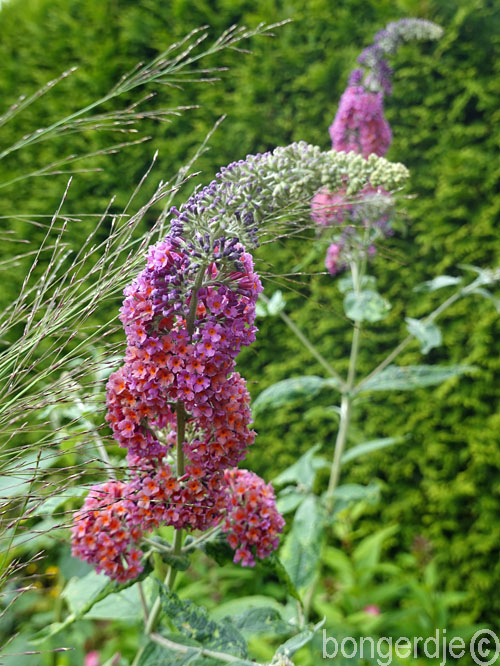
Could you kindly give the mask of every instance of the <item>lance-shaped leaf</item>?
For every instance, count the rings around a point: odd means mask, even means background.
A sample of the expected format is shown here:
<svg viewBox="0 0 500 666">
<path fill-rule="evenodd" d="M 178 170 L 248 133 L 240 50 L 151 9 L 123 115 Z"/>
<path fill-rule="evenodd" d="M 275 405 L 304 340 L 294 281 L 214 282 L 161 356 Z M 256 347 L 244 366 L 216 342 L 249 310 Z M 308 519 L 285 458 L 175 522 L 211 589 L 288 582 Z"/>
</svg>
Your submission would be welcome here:
<svg viewBox="0 0 500 666">
<path fill-rule="evenodd" d="M 432 348 L 439 347 L 442 343 L 442 336 L 439 327 L 433 322 L 426 322 L 423 320 L 414 319 L 409 317 L 406 320 L 408 331 L 412 335 L 419 341 L 422 353 L 427 354 Z"/>
<path fill-rule="evenodd" d="M 272 663 L 280 663 L 277 659 L 279 656 L 290 657 L 302 647 L 308 644 L 312 640 L 316 633 L 324 624 L 324 618 L 321 622 L 314 626 L 306 628 L 298 634 L 294 636 L 280 646 L 276 652 Z"/>
<path fill-rule="evenodd" d="M 295 587 L 299 589 L 305 588 L 311 585 L 317 573 L 324 532 L 322 511 L 317 498 L 310 494 L 299 507 L 295 515 L 291 531 L 288 535 L 283 547 L 281 554 L 282 561 Z"/>
<path fill-rule="evenodd" d="M 459 264 L 460 268 L 470 272 L 476 273 L 478 277 L 475 282 L 476 286 L 485 285 L 489 285 L 493 284 L 499 280 L 500 276 L 498 269 L 481 268 L 473 265 L 465 264 Z"/>
<path fill-rule="evenodd" d="M 218 666 L 225 663 L 229 663 L 233 666 L 256 666 L 254 661 L 234 657 L 228 653 L 217 651 L 213 651 L 205 647 L 198 642 L 181 634 L 160 634 L 154 633 L 150 635 L 153 642 L 148 643 L 140 657 L 137 666 Z"/>
<path fill-rule="evenodd" d="M 414 287 L 414 291 L 419 292 L 432 292 L 445 287 L 459 284 L 462 280 L 462 278 L 455 277 L 447 275 L 440 275 L 433 279 L 425 282 Z"/>
<path fill-rule="evenodd" d="M 281 615 L 275 608 L 267 607 L 259 607 L 257 608 L 250 608 L 239 614 L 235 617 L 232 620 L 238 630 L 244 635 L 248 637 L 259 634 L 272 635 L 276 636 L 289 634 L 296 631 L 296 626 L 290 625 L 282 619 Z"/>
<path fill-rule="evenodd" d="M 200 645 L 214 651 L 220 651 L 244 659 L 248 656 L 247 643 L 231 620 L 224 620 L 217 622 L 210 619 L 205 608 L 198 606 L 191 601 L 183 601 L 174 593 L 161 584 L 160 594 L 162 609 L 168 618 L 170 623 L 186 638 L 195 641 Z"/>
<path fill-rule="evenodd" d="M 373 575 L 373 569 L 379 563 L 383 545 L 391 537 L 399 530 L 398 525 L 393 525 L 384 528 L 370 535 L 364 539 L 358 544 L 353 553 L 353 561 L 356 569 L 360 575 L 359 579 L 360 585 L 367 585 Z"/>
<path fill-rule="evenodd" d="M 323 458 L 315 455 L 322 445 L 315 444 L 293 464 L 273 479 L 273 485 L 282 485 L 286 483 L 294 483 L 298 485 L 303 486 L 308 489 L 312 489 L 317 470 L 321 469 L 329 465 Z"/>
<path fill-rule="evenodd" d="M 334 503 L 333 510 L 334 514 L 338 513 L 353 504 L 362 501 L 372 504 L 376 504 L 379 500 L 380 496 L 380 488 L 375 482 L 368 485 L 354 484 L 344 484 L 337 487 L 334 492 Z"/>
<path fill-rule="evenodd" d="M 387 438 L 382 438 L 365 442 L 350 448 L 344 453 L 341 460 L 342 464 L 349 462 L 367 454 L 392 446 L 405 440 L 403 437 L 389 437 Z"/>
<path fill-rule="evenodd" d="M 497 312 L 500 313 L 500 299 L 496 297 L 489 291 L 481 287 L 478 287 L 468 292 L 472 294 L 477 294 L 482 296 L 486 298 L 492 302 Z"/>
<path fill-rule="evenodd" d="M 142 616 L 142 611 L 139 588 L 137 582 L 130 587 L 119 592 L 111 594 L 103 599 L 94 604 L 92 608 L 85 614 L 85 619 L 106 620 L 137 621 Z M 152 582 L 149 578 L 143 585 L 146 598 L 149 598 L 152 593 Z"/>
<path fill-rule="evenodd" d="M 218 531 L 207 539 L 198 543 L 195 547 L 203 552 L 214 560 L 218 564 L 221 566 L 233 561 L 234 555 L 234 550 L 230 547 L 225 534 Z M 190 542 L 186 538 L 185 546 L 188 546 Z"/>
<path fill-rule="evenodd" d="M 379 321 L 385 318 L 391 308 L 390 303 L 377 292 L 370 289 L 361 291 L 357 294 L 352 291 L 348 292 L 344 299 L 344 309 L 347 317 L 356 322 L 366 321 L 372 323 Z"/>
<path fill-rule="evenodd" d="M 271 316 L 275 316 L 281 312 L 286 306 L 286 302 L 281 291 L 277 289 L 269 299 L 260 296 L 256 305 L 256 315 L 262 317 Z"/>
<path fill-rule="evenodd" d="M 451 378 L 456 377 L 475 370 L 475 366 L 463 365 L 452 365 L 448 366 L 438 365 L 414 365 L 401 367 L 401 366 L 390 365 L 386 368 L 372 377 L 362 384 L 359 391 L 404 390 L 412 390 L 420 388 L 439 384 Z"/>
<path fill-rule="evenodd" d="M 260 393 L 252 405 L 254 416 L 266 410 L 277 409 L 285 405 L 301 400 L 305 400 L 313 398 L 324 388 L 338 388 L 340 384 L 333 378 L 325 378 L 314 376 L 303 376 L 291 378 L 277 382 Z"/>
<path fill-rule="evenodd" d="M 101 574 L 91 571 L 83 577 L 71 579 L 61 595 L 67 602 L 71 612 L 63 622 L 56 622 L 46 626 L 30 638 L 30 642 L 35 645 L 41 643 L 62 631 L 78 620 L 83 618 L 94 606 L 111 595 L 117 595 L 147 578 L 151 572 L 151 565 L 147 559 L 144 568 L 137 579 L 120 584 Z"/>
<path fill-rule="evenodd" d="M 256 566 L 269 572 L 276 576 L 277 580 L 284 585 L 284 587 L 290 596 L 294 598 L 302 604 L 301 597 L 295 585 L 283 563 L 276 553 L 274 551 L 272 554 L 263 560 L 257 560 Z"/>
<path fill-rule="evenodd" d="M 354 291 L 354 286 L 352 276 L 350 273 L 342 277 L 337 280 L 337 287 L 341 293 L 346 293 L 350 291 Z M 371 289 L 375 290 L 376 284 L 375 277 L 367 275 L 362 277 L 361 284 L 362 289 Z"/>
<path fill-rule="evenodd" d="M 276 499 L 276 506 L 279 512 L 283 515 L 295 511 L 304 500 L 306 496 L 305 493 L 297 490 L 296 486 L 288 486 L 279 493 Z"/>
</svg>

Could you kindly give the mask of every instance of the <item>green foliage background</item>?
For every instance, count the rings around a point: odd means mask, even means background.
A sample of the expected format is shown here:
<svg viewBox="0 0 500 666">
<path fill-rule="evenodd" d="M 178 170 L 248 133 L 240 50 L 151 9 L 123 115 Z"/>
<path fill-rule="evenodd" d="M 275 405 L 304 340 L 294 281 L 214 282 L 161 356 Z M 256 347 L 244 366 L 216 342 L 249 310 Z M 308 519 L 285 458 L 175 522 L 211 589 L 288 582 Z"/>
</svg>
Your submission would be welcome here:
<svg viewBox="0 0 500 666">
<path fill-rule="evenodd" d="M 118 210 L 145 170 L 155 149 L 161 151 L 155 177 L 169 177 L 187 158 L 223 111 L 228 117 L 211 141 L 212 150 L 199 161 L 200 182 L 208 182 L 219 166 L 244 156 L 302 139 L 329 149 L 328 127 L 358 53 L 387 22 L 406 16 L 434 19 L 446 32 L 439 44 L 406 45 L 395 59 L 394 92 L 386 107 L 395 138 L 387 158 L 403 162 L 412 170 L 411 192 L 417 195 L 406 204 L 408 231 L 388 241 L 373 266 L 382 293 L 394 303 L 390 318 L 364 335 L 359 373 L 368 372 L 405 333 L 404 317 L 425 314 L 439 295 L 423 301 L 410 291 L 415 284 L 443 272 L 458 274 L 457 264 L 499 265 L 500 246 L 495 237 L 500 206 L 499 185 L 500 6 L 488 0 L 310 0 L 306 3 L 298 0 L 168 0 L 10 0 L 0 11 L 0 98 L 3 109 L 74 64 L 80 69 L 14 122 L 0 129 L 1 146 L 105 93 L 121 74 L 201 24 L 209 24 L 216 35 L 234 22 L 250 25 L 291 18 L 294 22 L 277 30 L 275 39 L 260 39 L 251 44 L 253 55 L 224 54 L 210 64 L 231 67 L 220 83 L 165 90 L 154 104 L 199 106 L 168 126 L 150 124 L 151 142 L 92 164 L 106 167 L 102 173 L 76 176 L 64 211 L 99 214 L 115 192 Z M 495 622 L 500 608 L 495 592 L 500 581 L 500 509 L 499 390 L 498 317 L 491 304 L 478 298 L 460 301 L 442 320 L 445 347 L 431 352 L 426 362 L 459 362 L 477 365 L 479 373 L 417 394 L 379 394 L 357 408 L 355 441 L 409 432 L 408 442 L 350 467 L 344 479 L 364 483 L 377 476 L 383 484 L 383 501 L 365 522 L 364 530 L 396 521 L 402 525 L 394 551 L 409 549 L 419 534 L 430 540 L 448 588 L 470 592 L 470 602 L 462 611 L 471 619 Z M 263 417 L 256 424 L 260 436 L 247 463 L 269 480 L 316 441 L 322 442 L 324 453 L 332 452 L 336 423 L 308 404 Z M 286 292 L 287 310 L 327 357 L 344 370 L 351 337 L 337 288 L 328 277 L 319 276 Z M 245 353 L 240 365 L 254 395 L 275 381 L 299 374 L 323 374 L 321 369 L 277 319 L 262 320 L 258 343 Z M 12 216 L 54 212 L 67 180 L 66 176 L 30 180 L 1 191 L 2 212 L 22 238 L 38 243 L 43 231 Z M 0 182 L 81 149 L 99 149 L 106 143 L 98 133 L 45 143 L 0 162 Z M 309 252 L 305 239 L 262 248 L 260 259 L 273 262 L 272 273 L 286 273 Z M 4 275 L 0 304 L 18 293 L 22 269 Z M 73 225 L 68 239 L 77 248 L 92 225 L 91 220 Z M 401 363 L 418 363 L 421 359 L 415 344 L 400 358 Z M 14 243 L 1 245 L 0 255 L 14 254 L 20 248 Z M 318 403 L 331 405 L 332 397 L 324 395 Z M 322 257 L 318 256 L 312 270 L 321 270 Z M 266 287 L 270 296 L 276 284 L 270 279 Z"/>
</svg>

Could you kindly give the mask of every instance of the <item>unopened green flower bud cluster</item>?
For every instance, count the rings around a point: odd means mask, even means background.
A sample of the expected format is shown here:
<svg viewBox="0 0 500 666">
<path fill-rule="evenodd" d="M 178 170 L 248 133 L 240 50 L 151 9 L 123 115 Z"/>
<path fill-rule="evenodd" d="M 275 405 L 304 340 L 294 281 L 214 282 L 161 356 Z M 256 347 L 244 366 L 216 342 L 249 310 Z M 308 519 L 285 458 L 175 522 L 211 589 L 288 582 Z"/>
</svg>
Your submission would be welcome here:
<svg viewBox="0 0 500 666">
<path fill-rule="evenodd" d="M 301 209 L 319 189 L 327 187 L 330 192 L 342 188 L 347 196 L 353 196 L 368 186 L 382 188 L 387 192 L 399 189 L 406 183 L 409 174 L 405 166 L 399 163 L 392 163 L 374 154 L 365 159 L 354 152 L 321 151 L 319 147 L 301 141 L 285 147 L 279 147 L 271 152 L 249 156 L 245 159 L 223 167 L 210 184 L 194 193 L 180 209 L 173 209 L 171 235 L 181 237 L 197 251 L 201 259 L 207 259 L 213 255 L 214 243 L 220 252 L 233 256 L 227 244 L 235 239 L 248 249 L 257 245 L 260 221 L 282 210 Z"/>
</svg>

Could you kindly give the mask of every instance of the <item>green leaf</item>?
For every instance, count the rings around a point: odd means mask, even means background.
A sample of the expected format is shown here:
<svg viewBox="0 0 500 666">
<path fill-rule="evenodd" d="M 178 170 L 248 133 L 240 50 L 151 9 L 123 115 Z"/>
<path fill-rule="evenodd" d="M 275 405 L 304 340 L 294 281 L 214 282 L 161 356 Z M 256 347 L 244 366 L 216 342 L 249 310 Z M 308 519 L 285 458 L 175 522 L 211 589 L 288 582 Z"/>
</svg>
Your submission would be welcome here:
<svg viewBox="0 0 500 666">
<path fill-rule="evenodd" d="M 337 280 L 337 285 L 341 293 L 345 293 L 349 291 L 354 291 L 354 286 L 352 277 L 351 273 L 350 273 L 342 277 Z M 361 289 L 368 289 L 375 290 L 376 284 L 376 280 L 374 276 L 366 275 L 362 277 L 361 284 Z"/>
<path fill-rule="evenodd" d="M 228 616 L 235 617 L 250 609 L 266 608 L 270 608 L 278 612 L 279 616 L 283 619 L 286 608 L 273 598 L 263 595 L 250 595 L 236 598 L 219 604 L 210 611 L 210 618 L 216 620 L 220 620 Z"/>
<path fill-rule="evenodd" d="M 317 428 L 318 423 L 323 419 L 338 423 L 340 419 L 340 407 L 335 405 L 325 406 L 315 404 L 306 411 L 303 416 L 304 421 L 312 421 Z"/>
<path fill-rule="evenodd" d="M 353 484 L 344 484 L 337 487 L 334 492 L 335 503 L 334 504 L 334 511 L 335 513 L 344 509 L 351 504 L 362 501 L 368 502 L 370 504 L 376 504 L 380 497 L 380 487 L 375 483 L 370 483 L 369 485 Z"/>
<path fill-rule="evenodd" d="M 295 486 L 289 486 L 282 491 L 278 496 L 276 502 L 276 506 L 279 512 L 284 515 L 293 511 L 295 511 L 305 498 L 305 494 L 297 491 Z"/>
<path fill-rule="evenodd" d="M 309 495 L 299 507 L 295 515 L 291 530 L 286 539 L 281 554 L 283 563 L 295 587 L 299 589 L 307 587 L 311 585 L 317 573 L 323 538 L 323 516 L 316 496 Z"/>
<path fill-rule="evenodd" d="M 366 442 L 353 447 L 347 450 L 343 455 L 341 460 L 342 464 L 352 461 L 359 457 L 372 452 L 383 449 L 398 443 L 404 442 L 404 437 L 389 437 L 387 438 L 382 438 Z"/>
<path fill-rule="evenodd" d="M 287 483 L 294 483 L 308 489 L 312 489 L 317 470 L 328 467 L 328 463 L 322 458 L 314 455 L 321 448 L 321 444 L 315 444 L 293 464 L 272 480 L 273 484 L 278 486 Z"/>
<path fill-rule="evenodd" d="M 427 322 L 420 320 L 407 317 L 406 320 L 408 331 L 412 335 L 420 342 L 422 353 L 427 354 L 432 349 L 438 347 L 442 344 L 442 336 L 439 327 L 433 322 Z"/>
<path fill-rule="evenodd" d="M 477 294 L 482 296 L 486 298 L 492 302 L 497 312 L 500 313 L 500 299 L 496 297 L 490 292 L 483 288 L 479 287 L 472 290 L 468 293 Z"/>
<path fill-rule="evenodd" d="M 470 272 L 476 273 L 478 277 L 478 281 L 476 281 L 477 286 L 484 285 L 488 285 L 493 284 L 498 281 L 498 270 L 486 269 L 472 265 L 466 264 L 459 264 L 460 268 Z"/>
<path fill-rule="evenodd" d="M 327 546 L 322 553 L 322 562 L 331 569 L 332 569 L 335 574 L 335 578 L 340 582 L 343 588 L 349 588 L 353 586 L 355 582 L 355 573 L 353 565 L 350 559 L 343 550 L 329 546 Z"/>
<path fill-rule="evenodd" d="M 353 552 L 352 558 L 356 568 L 372 568 L 379 564 L 382 548 L 385 542 L 396 533 L 400 528 L 396 525 L 392 525 L 381 529 L 374 533 L 364 538 L 357 546 Z"/>
<path fill-rule="evenodd" d="M 335 379 L 331 378 L 326 379 L 318 376 L 302 376 L 283 380 L 274 384 L 263 391 L 252 404 L 253 413 L 256 415 L 266 410 L 277 409 L 287 404 L 302 400 L 310 399 L 317 395 L 323 388 L 338 388 L 338 383 Z"/>
<path fill-rule="evenodd" d="M 383 543 L 399 530 L 398 526 L 394 525 L 382 529 L 364 539 L 355 549 L 353 553 L 353 560 L 356 570 L 364 573 L 359 580 L 362 585 L 368 582 L 368 576 L 370 572 L 379 562 Z"/>
<path fill-rule="evenodd" d="M 181 554 L 176 554 L 167 550 L 170 544 L 160 537 L 156 536 L 152 536 L 149 541 L 158 543 L 158 551 L 153 547 L 153 551 L 157 552 L 162 561 L 175 569 L 179 571 L 184 571 L 188 569 L 190 565 L 190 560 L 189 556 Z M 153 546 L 150 542 L 149 545 Z M 184 545 L 188 545 L 188 542 Z"/>
<path fill-rule="evenodd" d="M 147 644 L 140 658 L 137 666 L 195 666 L 201 666 L 201 664 L 215 664 L 213 660 L 207 661 L 203 661 L 203 657 L 199 657 L 200 648 L 199 644 L 180 635 L 169 636 L 165 636 L 181 646 L 179 650 L 171 648 L 151 642 Z M 182 650 L 182 647 L 193 647 L 193 649 Z"/>
<path fill-rule="evenodd" d="M 475 370 L 474 366 L 462 365 L 452 365 L 448 366 L 434 365 L 419 365 L 399 367 L 401 366 L 390 365 L 363 384 L 360 390 L 365 391 L 390 390 L 410 390 L 439 384 L 453 377 L 459 376 L 467 372 L 471 372 Z"/>
<path fill-rule="evenodd" d="M 269 315 L 274 316 L 280 313 L 286 306 L 286 302 L 281 291 L 282 290 L 278 290 L 274 292 L 267 305 Z"/>
<path fill-rule="evenodd" d="M 234 555 L 234 550 L 229 546 L 225 534 L 221 532 L 216 532 L 212 537 L 205 541 L 203 541 L 196 547 L 214 560 L 218 564 L 221 566 L 233 561 Z M 186 541 L 186 545 L 188 545 L 189 541 Z"/>
<path fill-rule="evenodd" d="M 379 321 L 385 318 L 391 308 L 390 303 L 374 290 L 369 289 L 362 291 L 357 294 L 352 291 L 348 292 L 344 299 L 344 309 L 347 317 L 356 322 L 366 321 L 371 323 Z"/>
<path fill-rule="evenodd" d="M 103 599 L 95 603 L 91 609 L 84 615 L 85 619 L 105 619 L 127 621 L 132 620 L 136 620 L 141 617 L 142 611 L 138 584 L 136 583 L 127 588 L 117 593 L 110 594 Z M 149 597 L 152 591 L 151 587 L 152 582 L 147 580 L 145 586 L 145 591 L 150 592 L 145 596 Z"/>
<path fill-rule="evenodd" d="M 14 457 L 9 464 L 1 467 L 0 486 L 0 498 L 5 499 L 26 494 L 32 483 L 32 478 L 35 474 L 37 470 L 41 470 L 49 468 L 57 462 L 60 454 L 50 450 L 32 452 L 22 457 Z"/>
<path fill-rule="evenodd" d="M 181 601 L 177 595 L 160 584 L 160 594 L 162 609 L 167 616 L 170 622 L 183 636 L 196 641 L 204 647 L 213 650 L 226 652 L 241 658 L 246 658 L 248 654 L 246 641 L 231 621 L 223 620 L 217 623 L 209 618 L 206 609 L 196 605 L 191 601 Z"/>
<path fill-rule="evenodd" d="M 162 633 L 164 634 L 152 634 L 152 642 L 147 645 L 139 661 L 138 666 L 219 666 L 230 662 L 234 666 L 256 666 L 255 662 L 244 659 L 235 658 L 232 654 L 216 650 L 212 655 L 210 649 L 181 634 Z M 168 644 L 162 643 L 168 641 Z"/>
<path fill-rule="evenodd" d="M 455 277 L 447 275 L 440 275 L 433 279 L 425 282 L 421 284 L 414 287 L 414 291 L 419 292 L 432 292 L 445 287 L 459 284 L 462 280 L 462 278 Z"/>
<path fill-rule="evenodd" d="M 248 637 L 258 634 L 274 635 L 275 636 L 291 633 L 294 627 L 283 621 L 281 615 L 275 608 L 267 607 L 261 607 L 257 608 L 250 608 L 235 616 L 232 620 L 239 631 L 244 635 Z"/>
<path fill-rule="evenodd" d="M 40 644 L 44 642 L 61 631 L 67 626 L 71 623 L 66 622 L 55 622 L 48 625 L 44 627 L 31 636 L 30 641 L 30 645 L 36 645 Z"/>
<path fill-rule="evenodd" d="M 273 293 L 271 298 L 267 301 L 262 298 L 259 298 L 256 305 L 256 315 L 262 317 L 271 316 L 275 316 L 281 312 L 286 306 L 286 302 L 280 289 Z"/>
<path fill-rule="evenodd" d="M 296 587 L 283 563 L 276 553 L 274 551 L 272 554 L 263 560 L 258 560 L 256 565 L 258 568 L 263 569 L 275 575 L 279 582 L 281 582 L 284 586 L 289 595 L 298 601 L 302 604 L 301 597 Z"/>
<path fill-rule="evenodd" d="M 89 489 L 88 486 L 77 486 L 68 488 L 66 492 L 62 494 L 49 497 L 46 501 L 42 502 L 32 513 L 33 516 L 46 515 L 51 516 L 62 506 L 69 500 L 76 498 L 79 498 L 88 493 Z"/>
<path fill-rule="evenodd" d="M 96 604 L 98 599 L 105 589 L 110 586 L 110 579 L 103 574 L 98 574 L 93 570 L 81 578 L 74 578 L 70 580 L 60 595 L 66 600 L 71 612 L 77 614 L 93 599 Z"/>
<path fill-rule="evenodd" d="M 146 579 L 151 572 L 151 566 L 147 560 L 144 569 L 137 579 L 121 584 L 111 581 L 105 576 L 97 573 L 93 570 L 83 577 L 71 579 L 63 591 L 61 595 L 67 602 L 69 607 L 72 611 L 63 622 L 52 623 L 35 634 L 29 641 L 35 645 L 43 642 L 58 633 L 86 615 L 96 604 L 110 595 L 115 595 Z"/>
<path fill-rule="evenodd" d="M 302 647 L 308 644 L 313 638 L 316 633 L 322 626 L 325 620 L 322 620 L 321 622 L 314 626 L 305 629 L 285 642 L 279 647 L 274 656 L 274 659 L 282 655 L 286 657 L 290 657 Z"/>
</svg>

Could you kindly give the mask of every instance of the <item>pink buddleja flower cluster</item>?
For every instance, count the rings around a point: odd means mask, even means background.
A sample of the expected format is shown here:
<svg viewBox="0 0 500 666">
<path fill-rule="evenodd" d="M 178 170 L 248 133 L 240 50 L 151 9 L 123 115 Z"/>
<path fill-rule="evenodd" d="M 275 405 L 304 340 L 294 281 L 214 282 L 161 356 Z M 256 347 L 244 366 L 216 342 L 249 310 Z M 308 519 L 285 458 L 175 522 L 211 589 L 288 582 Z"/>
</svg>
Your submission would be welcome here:
<svg viewBox="0 0 500 666">
<path fill-rule="evenodd" d="M 228 542 L 235 551 L 234 562 L 240 562 L 244 565 L 255 566 L 254 549 L 258 558 L 263 559 L 278 547 L 278 535 L 282 530 L 285 521 L 276 509 L 274 492 L 271 484 L 267 484 L 255 474 L 246 470 L 233 469 L 225 471 L 225 478 L 228 485 L 231 490 L 229 508 L 222 528 L 227 534 Z"/>
<path fill-rule="evenodd" d="M 374 242 L 375 238 L 388 236 L 392 234 L 390 223 L 392 199 L 383 188 L 374 188 L 368 185 L 357 196 L 355 201 L 347 196 L 345 188 L 333 193 L 321 189 L 313 198 L 311 204 L 311 218 L 321 227 L 342 227 L 340 233 L 336 234 L 334 241 L 328 247 L 325 259 L 325 266 L 330 275 L 334 276 L 348 267 L 351 260 L 356 256 L 364 256 L 370 260 L 376 253 Z"/>
<path fill-rule="evenodd" d="M 252 258 L 235 239 L 219 239 L 214 243 L 212 255 L 221 260 L 203 264 L 196 250 L 179 237 L 171 236 L 149 249 L 146 268 L 126 290 L 120 315 L 128 339 L 124 365 L 111 375 L 107 384 L 107 420 L 118 443 L 129 451 L 130 482 L 112 481 L 93 488 L 77 515 L 73 529 L 73 554 L 92 564 L 115 580 L 123 581 L 135 578 L 141 570 L 138 542 L 144 534 L 161 525 L 169 525 L 179 529 L 205 530 L 220 523 L 228 510 L 232 511 L 231 486 L 226 472 L 242 460 L 255 435 L 251 427 L 250 399 L 244 379 L 235 370 L 235 359 L 242 346 L 248 346 L 255 338 L 255 304 L 262 287 L 259 277 L 254 271 Z M 176 439 L 179 408 L 189 436 L 182 442 L 183 468 L 179 476 L 169 457 Z M 267 548 L 259 547 L 257 555 L 270 552 Z M 262 490 L 268 498 L 268 489 L 262 481 Z"/>
<path fill-rule="evenodd" d="M 366 89 L 361 85 L 349 85 L 341 97 L 337 113 L 329 130 L 332 141 L 332 149 L 339 151 L 354 151 L 366 158 L 373 153 L 379 156 L 384 156 L 390 146 L 392 135 L 390 127 L 384 116 L 383 103 L 383 96 L 381 92 L 372 92 Z"/>
<path fill-rule="evenodd" d="M 345 191 L 341 190 L 337 192 L 331 193 L 325 188 L 316 193 L 311 202 L 311 218 L 319 225 L 325 227 L 331 226 L 336 224 L 341 225 L 352 210 L 352 204 L 348 203 L 346 199 Z"/>
<path fill-rule="evenodd" d="M 339 272 L 346 268 L 345 264 L 343 263 L 341 259 L 343 247 L 342 242 L 332 243 L 328 247 L 325 259 L 325 265 L 327 269 L 331 276 L 335 276 Z"/>
<path fill-rule="evenodd" d="M 442 33 L 441 27 L 428 21 L 417 19 L 405 19 L 389 24 L 375 35 L 373 43 L 363 50 L 357 61 L 362 67 L 352 70 L 346 89 L 341 97 L 337 112 L 329 130 L 333 150 L 358 153 L 365 158 L 372 154 L 384 156 L 389 148 L 393 135 L 384 114 L 384 96 L 391 93 L 393 71 L 386 58 L 395 53 L 400 45 L 411 40 L 438 39 Z M 385 215 L 371 220 L 375 233 L 366 235 L 366 216 L 361 215 L 365 231 L 357 244 L 351 229 L 347 229 L 348 238 L 335 237 L 327 252 L 325 264 L 329 274 L 334 275 L 348 266 L 352 258 L 352 252 L 370 257 L 375 254 L 374 238 L 390 233 L 389 217 Z M 341 224 L 347 220 L 352 223 L 359 220 L 363 206 L 350 205 L 345 199 L 345 192 L 331 192 L 323 188 L 312 198 L 311 217 L 319 226 L 326 227 Z M 364 194 L 368 199 L 374 195 L 374 188 L 365 188 Z M 380 190 L 382 195 L 388 194 Z"/>
</svg>

